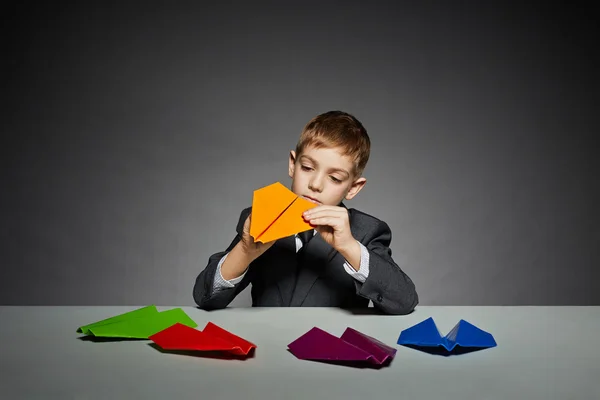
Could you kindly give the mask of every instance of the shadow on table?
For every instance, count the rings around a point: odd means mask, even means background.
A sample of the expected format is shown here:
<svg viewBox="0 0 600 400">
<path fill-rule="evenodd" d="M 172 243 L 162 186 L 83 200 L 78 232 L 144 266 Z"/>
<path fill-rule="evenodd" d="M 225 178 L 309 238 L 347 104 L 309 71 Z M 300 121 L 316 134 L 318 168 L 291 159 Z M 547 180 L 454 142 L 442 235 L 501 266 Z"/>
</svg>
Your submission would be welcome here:
<svg viewBox="0 0 600 400">
<path fill-rule="evenodd" d="M 217 313 L 222 314 L 220 313 L 235 312 L 241 310 L 247 311 L 248 312 L 252 312 L 256 313 L 261 312 L 265 312 L 269 310 L 269 307 L 229 307 L 218 309 L 214 309 L 206 310 L 201 308 L 197 306 L 193 307 L 197 310 L 210 314 L 211 313 Z"/>
<path fill-rule="evenodd" d="M 185 350 L 167 350 L 162 348 L 155 343 L 149 343 L 148 346 L 152 347 L 156 350 L 164 354 L 170 354 L 187 356 L 201 358 L 205 358 L 225 360 L 244 360 L 254 358 L 255 354 L 255 348 L 251 349 L 249 353 L 245 356 L 232 354 L 227 352 L 221 351 L 207 351 Z"/>
<path fill-rule="evenodd" d="M 373 307 L 369 307 L 367 308 L 341 308 L 342 311 L 353 315 L 364 315 L 385 316 L 390 316 L 390 314 L 387 314 L 377 308 Z M 398 315 L 395 316 L 403 316 L 413 314 L 414 310 L 406 314 Z"/>
<path fill-rule="evenodd" d="M 371 307 L 369 308 L 359 308 L 353 309 L 341 308 L 341 312 L 342 311 L 348 314 L 355 315 L 370 315 L 379 316 L 386 315 L 386 314 L 376 308 Z"/>
<path fill-rule="evenodd" d="M 365 308 L 352 308 L 330 307 L 313 307 L 316 308 L 327 308 L 339 310 L 348 314 L 355 315 L 372 315 L 377 316 L 388 315 L 378 309 L 373 307 Z M 230 312 L 238 310 L 243 309 L 249 312 L 255 312 L 268 311 L 271 307 L 229 307 L 221 309 L 209 310 L 204 310 L 197 306 L 195 308 L 198 310 L 204 311 L 208 313 L 217 312 L 219 313 Z M 301 308 L 300 306 L 295 308 Z"/>
<path fill-rule="evenodd" d="M 415 345 L 403 344 L 402 346 L 406 347 L 423 352 L 434 355 L 438 355 L 447 357 L 449 356 L 465 354 L 480 351 L 486 349 L 481 347 L 468 347 L 456 346 L 452 351 L 448 351 L 447 349 L 442 346 L 419 346 Z"/>
<path fill-rule="evenodd" d="M 141 341 L 148 340 L 146 339 L 134 338 L 112 337 L 98 337 L 91 335 L 86 335 L 88 336 L 78 337 L 78 341 L 79 340 L 87 342 L 101 343 L 118 342 Z"/>
<path fill-rule="evenodd" d="M 314 362 L 319 363 L 335 365 L 353 368 L 358 369 L 371 369 L 378 370 L 390 366 L 393 360 L 392 358 L 388 358 L 384 363 L 380 364 L 375 364 L 365 361 L 352 361 L 330 360 L 325 360 L 299 359 L 302 361 Z M 297 358 L 289 349 L 287 349 L 288 353 Z"/>
</svg>

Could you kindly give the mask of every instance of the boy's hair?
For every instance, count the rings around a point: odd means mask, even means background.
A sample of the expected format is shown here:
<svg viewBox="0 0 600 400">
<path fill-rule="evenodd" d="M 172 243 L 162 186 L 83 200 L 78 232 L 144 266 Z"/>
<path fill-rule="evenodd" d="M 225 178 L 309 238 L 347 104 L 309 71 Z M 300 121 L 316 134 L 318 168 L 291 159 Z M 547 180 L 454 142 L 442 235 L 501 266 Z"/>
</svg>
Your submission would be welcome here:
<svg viewBox="0 0 600 400">
<path fill-rule="evenodd" d="M 317 148 L 324 148 L 340 147 L 344 155 L 351 157 L 354 161 L 354 171 L 352 171 L 355 177 L 360 177 L 365 169 L 370 153 L 370 139 L 366 130 L 358 119 L 348 113 L 340 111 L 329 111 L 315 117 L 307 123 L 302 132 L 296 147 L 296 157 L 300 157 L 304 149 L 308 146 L 313 146 Z"/>
</svg>

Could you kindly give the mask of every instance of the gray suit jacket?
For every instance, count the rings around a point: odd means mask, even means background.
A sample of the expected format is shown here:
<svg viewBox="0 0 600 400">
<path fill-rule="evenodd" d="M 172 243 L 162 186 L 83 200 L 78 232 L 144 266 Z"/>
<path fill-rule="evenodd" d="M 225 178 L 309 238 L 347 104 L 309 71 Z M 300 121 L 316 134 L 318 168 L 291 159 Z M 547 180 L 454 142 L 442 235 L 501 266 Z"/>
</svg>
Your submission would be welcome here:
<svg viewBox="0 0 600 400">
<path fill-rule="evenodd" d="M 361 283 L 350 276 L 343 268 L 344 258 L 317 234 L 296 254 L 295 236 L 290 236 L 279 240 L 262 255 L 251 263 L 242 281 L 232 288 L 222 289 L 214 293 L 212 289 L 218 261 L 240 241 L 244 223 L 251 210 L 250 206 L 242 211 L 236 228 L 237 234 L 227 249 L 211 256 L 206 267 L 197 277 L 193 291 L 194 299 L 200 308 L 208 310 L 225 308 L 243 290 L 251 283 L 252 305 L 258 307 L 292 306 L 316 307 L 367 308 L 371 299 L 376 308 L 387 314 L 406 314 L 411 312 L 418 303 L 418 297 L 413 282 L 392 259 L 390 246 L 391 238 L 391 231 L 385 222 L 355 209 L 348 209 L 351 231 L 354 237 L 368 249 L 370 258 L 369 267 L 369 276 L 365 282 Z"/>
</svg>

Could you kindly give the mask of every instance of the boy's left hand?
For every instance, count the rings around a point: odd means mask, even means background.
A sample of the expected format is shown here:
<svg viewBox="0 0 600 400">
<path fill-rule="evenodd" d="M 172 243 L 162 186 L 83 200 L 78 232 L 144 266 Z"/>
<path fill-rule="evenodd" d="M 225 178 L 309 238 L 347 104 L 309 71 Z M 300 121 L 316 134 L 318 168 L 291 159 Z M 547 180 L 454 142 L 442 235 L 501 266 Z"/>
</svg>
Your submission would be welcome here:
<svg viewBox="0 0 600 400">
<path fill-rule="evenodd" d="M 352 247 L 356 241 L 352 235 L 349 222 L 348 212 L 346 208 L 337 206 L 331 206 L 321 205 L 306 211 L 303 214 L 304 219 L 313 226 L 325 241 L 334 248 L 341 252 Z"/>
</svg>

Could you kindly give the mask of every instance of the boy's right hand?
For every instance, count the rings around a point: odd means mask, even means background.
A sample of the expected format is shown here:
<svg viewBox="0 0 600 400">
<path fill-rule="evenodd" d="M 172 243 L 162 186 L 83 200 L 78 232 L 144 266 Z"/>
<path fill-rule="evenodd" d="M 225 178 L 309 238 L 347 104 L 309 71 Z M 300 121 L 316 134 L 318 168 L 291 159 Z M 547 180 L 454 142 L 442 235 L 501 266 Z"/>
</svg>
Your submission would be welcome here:
<svg viewBox="0 0 600 400">
<path fill-rule="evenodd" d="M 255 242 L 250 233 L 250 228 L 251 218 L 252 214 L 249 214 L 244 224 L 243 229 L 242 238 L 240 242 L 243 250 L 246 255 L 252 260 L 256 259 L 269 249 L 276 241 L 266 242 L 268 243 Z"/>
</svg>

